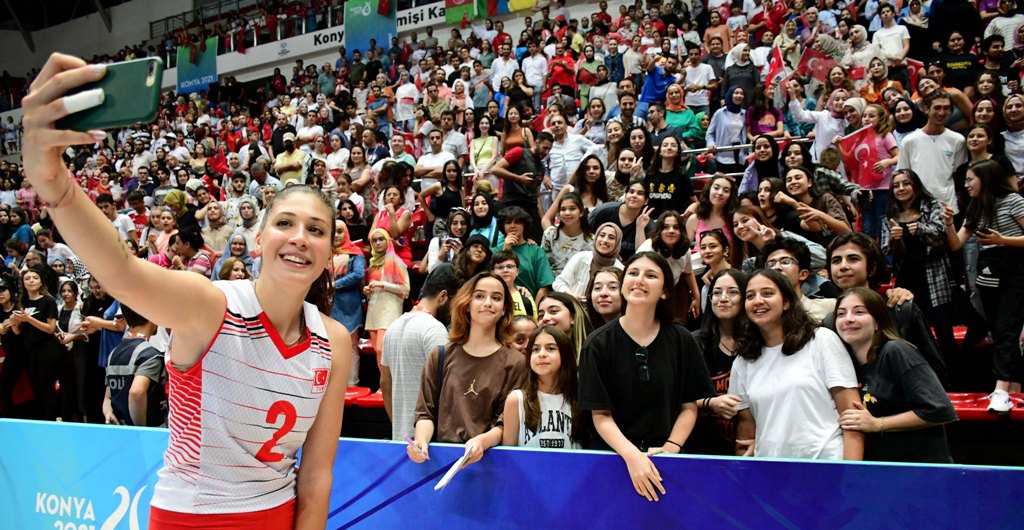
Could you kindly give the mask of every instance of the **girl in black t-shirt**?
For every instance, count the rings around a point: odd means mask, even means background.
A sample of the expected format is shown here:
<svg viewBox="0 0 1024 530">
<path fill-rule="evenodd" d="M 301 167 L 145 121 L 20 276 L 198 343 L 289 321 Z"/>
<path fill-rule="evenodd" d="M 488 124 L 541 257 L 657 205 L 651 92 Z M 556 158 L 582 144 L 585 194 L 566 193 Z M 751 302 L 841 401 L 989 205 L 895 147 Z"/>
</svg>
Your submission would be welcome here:
<svg viewBox="0 0 1024 530">
<path fill-rule="evenodd" d="M 649 456 L 660 453 L 679 453 L 690 434 L 697 416 L 697 400 L 716 395 L 694 339 L 685 328 L 673 323 L 671 278 L 672 272 L 668 262 L 659 254 L 647 251 L 636 254 L 626 262 L 622 286 L 624 315 L 590 334 L 581 354 L 580 381 L 580 409 L 591 411 L 596 432 L 594 447 L 615 450 L 626 463 L 635 491 L 649 500 L 656 500 L 665 493 L 660 474 Z"/>
<path fill-rule="evenodd" d="M 694 337 L 700 347 L 718 397 L 706 397 L 699 402 L 700 414 L 691 437 L 686 448 L 689 452 L 720 455 L 735 455 L 736 425 L 732 420 L 741 401 L 739 397 L 728 393 L 729 380 L 735 355 L 735 342 L 734 333 L 737 321 L 743 311 L 743 300 L 746 287 L 746 274 L 736 269 L 725 269 L 714 275 L 708 283 L 708 302 L 705 307 L 701 329 Z"/>
<path fill-rule="evenodd" d="M 36 402 L 34 406 L 33 418 L 41 420 L 56 420 L 58 413 L 59 403 L 55 385 L 59 377 L 60 360 L 62 347 L 54 334 L 58 314 L 56 302 L 47 289 L 43 281 L 43 272 L 32 266 L 22 276 L 23 288 L 21 300 L 21 309 L 13 313 L 11 321 L 19 325 L 26 351 L 32 353 L 27 359 L 27 370 Z"/>
<path fill-rule="evenodd" d="M 645 177 L 645 184 L 648 190 L 649 204 L 654 210 L 655 215 L 671 210 L 682 212 L 686 211 L 690 204 L 697 201 L 690 179 L 694 172 L 692 156 L 688 155 L 682 155 L 679 140 L 672 136 L 666 136 L 661 141 Z"/>
<path fill-rule="evenodd" d="M 855 287 L 838 297 L 834 315 L 835 329 L 850 352 L 856 366 L 861 400 L 842 413 L 839 423 L 843 429 L 865 433 L 865 460 L 913 462 L 952 463 L 943 425 L 958 420 L 954 408 L 933 370 L 913 345 L 899 337 L 884 298 L 867 287 Z"/>
<path fill-rule="evenodd" d="M 14 399 L 14 389 L 24 370 L 26 359 L 25 351 L 21 341 L 19 326 L 10 319 L 17 308 L 13 291 L 7 282 L 0 280 L 0 346 L 5 356 L 5 361 L 0 366 L 0 417 L 23 417 L 19 410 L 15 410 Z"/>
</svg>

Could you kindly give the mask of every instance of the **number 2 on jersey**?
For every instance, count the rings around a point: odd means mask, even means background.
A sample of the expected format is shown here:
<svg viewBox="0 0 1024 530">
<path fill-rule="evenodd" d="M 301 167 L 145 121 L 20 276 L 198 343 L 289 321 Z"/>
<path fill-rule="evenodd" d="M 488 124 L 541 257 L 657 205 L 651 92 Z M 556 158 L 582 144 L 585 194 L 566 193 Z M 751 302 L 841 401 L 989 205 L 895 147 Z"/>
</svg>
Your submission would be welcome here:
<svg viewBox="0 0 1024 530">
<path fill-rule="evenodd" d="M 256 456 L 257 460 L 266 463 L 279 462 L 284 458 L 284 454 L 280 452 L 271 452 L 277 445 L 278 441 L 286 435 L 294 428 L 297 418 L 297 412 L 293 404 L 287 401 L 282 400 L 274 403 L 268 411 L 266 421 L 271 424 L 276 424 L 279 416 L 285 416 L 281 427 L 276 430 L 270 439 L 262 445 Z"/>
</svg>

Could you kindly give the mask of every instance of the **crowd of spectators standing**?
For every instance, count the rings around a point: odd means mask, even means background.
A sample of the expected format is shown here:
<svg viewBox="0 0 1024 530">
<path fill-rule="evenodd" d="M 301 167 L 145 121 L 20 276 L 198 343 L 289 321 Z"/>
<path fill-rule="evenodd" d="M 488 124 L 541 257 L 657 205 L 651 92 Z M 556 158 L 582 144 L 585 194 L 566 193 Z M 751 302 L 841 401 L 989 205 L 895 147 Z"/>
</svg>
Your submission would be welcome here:
<svg viewBox="0 0 1024 530">
<path fill-rule="evenodd" d="M 986 340 L 992 343 L 994 375 L 989 411 L 1007 413 L 1020 389 L 1024 276 L 1014 272 L 1024 253 L 1024 202 L 1017 183 L 1024 170 L 1024 17 L 1013 0 L 888 3 L 712 1 L 638 2 L 609 14 L 606 3 L 569 7 L 557 0 L 524 13 L 526 29 L 515 37 L 491 20 L 348 50 L 322 64 L 282 65 L 267 82 L 252 89 L 227 76 L 205 93 L 163 96 L 158 120 L 113 132 L 106 141 L 66 151 L 67 168 L 115 224 L 129 252 L 157 264 L 224 280 L 259 276 L 257 232 L 265 205 L 285 186 L 304 184 L 320 189 L 337 207 L 334 318 L 370 342 L 382 374 L 381 385 L 395 437 L 414 436 L 409 457 L 421 462 L 431 440 L 473 444 L 473 461 L 494 444 L 610 448 L 623 456 L 638 492 L 653 499 L 661 486 L 648 454 L 687 452 L 801 458 L 951 462 L 942 425 L 957 419 L 946 393 L 951 361 Z M 0 289 L 4 414 L 91 421 L 150 422 L 134 402 L 111 409 L 119 383 L 103 407 L 103 368 L 109 361 L 160 387 L 159 351 L 166 348 L 166 332 L 121 315 L 59 236 L 16 164 L 0 167 L 0 232 L 9 256 Z M 873 179 L 849 178 L 840 139 L 865 127 L 875 132 Z M 822 76 L 800 76 L 801 57 L 813 51 L 835 62 Z M 793 76 L 768 78 L 775 49 Z M 122 336 L 145 340 L 111 355 Z M 34 399 L 20 403 L 22 369 Z M 952 335 L 956 325 L 969 326 L 961 344 Z"/>
</svg>

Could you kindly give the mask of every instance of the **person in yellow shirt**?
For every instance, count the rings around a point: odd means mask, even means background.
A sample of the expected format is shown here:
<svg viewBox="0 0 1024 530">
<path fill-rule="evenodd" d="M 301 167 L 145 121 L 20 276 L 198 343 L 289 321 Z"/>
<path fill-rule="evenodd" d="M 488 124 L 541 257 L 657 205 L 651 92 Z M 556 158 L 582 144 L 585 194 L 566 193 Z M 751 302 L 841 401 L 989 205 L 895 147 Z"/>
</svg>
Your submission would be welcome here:
<svg viewBox="0 0 1024 530">
<path fill-rule="evenodd" d="M 295 147 L 295 133 L 288 132 L 284 134 L 282 140 L 284 147 L 284 151 L 277 155 L 275 162 L 275 170 L 277 171 L 279 180 L 286 186 L 290 182 L 294 182 L 299 184 L 303 183 L 302 170 L 305 165 L 305 160 L 308 155 Z"/>
</svg>

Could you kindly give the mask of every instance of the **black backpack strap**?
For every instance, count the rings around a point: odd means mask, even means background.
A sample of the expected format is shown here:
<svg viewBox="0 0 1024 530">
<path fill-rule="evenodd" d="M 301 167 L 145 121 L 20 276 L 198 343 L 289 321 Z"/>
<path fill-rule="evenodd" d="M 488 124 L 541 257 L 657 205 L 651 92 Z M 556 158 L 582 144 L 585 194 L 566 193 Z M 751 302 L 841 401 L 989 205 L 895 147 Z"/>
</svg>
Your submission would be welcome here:
<svg viewBox="0 0 1024 530">
<path fill-rule="evenodd" d="M 435 408 L 434 412 L 435 418 L 435 427 L 432 441 L 436 441 L 438 435 L 439 417 L 441 408 L 440 403 L 441 392 L 443 377 L 444 360 L 446 351 L 446 345 L 438 345 L 437 349 L 438 353 L 437 376 L 435 384 L 434 400 Z"/>
</svg>

